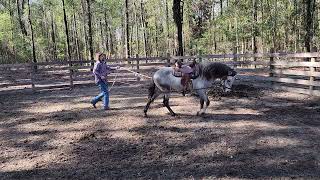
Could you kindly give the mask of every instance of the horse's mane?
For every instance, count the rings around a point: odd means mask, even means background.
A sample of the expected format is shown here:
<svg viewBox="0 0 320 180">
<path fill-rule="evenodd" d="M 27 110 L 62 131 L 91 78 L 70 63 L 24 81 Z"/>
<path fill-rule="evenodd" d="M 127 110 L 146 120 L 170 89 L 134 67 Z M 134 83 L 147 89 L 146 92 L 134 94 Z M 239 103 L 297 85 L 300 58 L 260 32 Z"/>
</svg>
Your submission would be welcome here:
<svg viewBox="0 0 320 180">
<path fill-rule="evenodd" d="M 208 62 L 210 63 L 203 63 L 205 64 L 200 63 L 199 66 L 199 75 L 202 77 L 206 78 L 208 81 L 211 80 L 218 78 L 221 78 L 227 76 L 235 76 L 237 73 L 230 67 L 222 63 L 212 62 Z"/>
</svg>

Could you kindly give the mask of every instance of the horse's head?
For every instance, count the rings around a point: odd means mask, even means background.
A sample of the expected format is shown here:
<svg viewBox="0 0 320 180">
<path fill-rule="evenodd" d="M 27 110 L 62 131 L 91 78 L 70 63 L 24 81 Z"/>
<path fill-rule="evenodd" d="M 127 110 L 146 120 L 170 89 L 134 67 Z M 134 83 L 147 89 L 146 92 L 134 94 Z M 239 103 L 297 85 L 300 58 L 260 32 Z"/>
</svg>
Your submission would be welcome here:
<svg viewBox="0 0 320 180">
<path fill-rule="evenodd" d="M 235 77 L 237 74 L 237 72 L 233 69 L 227 65 L 222 63 L 216 62 L 209 62 L 211 63 L 200 64 L 199 72 L 200 76 L 200 77 L 204 78 L 208 81 L 214 81 L 215 79 L 219 79 L 221 80 L 221 84 L 225 92 L 230 92 L 235 79 Z"/>
<path fill-rule="evenodd" d="M 230 69 L 228 72 L 228 75 L 224 78 L 223 78 L 221 82 L 223 87 L 223 90 L 226 92 L 230 92 L 233 84 L 235 80 L 235 75 L 236 77 L 237 73 L 234 69 Z"/>
</svg>

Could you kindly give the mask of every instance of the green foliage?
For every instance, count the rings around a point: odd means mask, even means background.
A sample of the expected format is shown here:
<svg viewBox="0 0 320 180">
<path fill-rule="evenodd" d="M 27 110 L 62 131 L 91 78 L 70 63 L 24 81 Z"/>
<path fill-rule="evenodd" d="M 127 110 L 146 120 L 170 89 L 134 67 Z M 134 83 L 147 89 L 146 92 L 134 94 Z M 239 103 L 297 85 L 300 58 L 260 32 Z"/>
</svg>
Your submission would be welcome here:
<svg viewBox="0 0 320 180">
<path fill-rule="evenodd" d="M 274 47 L 278 51 L 304 51 L 306 33 L 306 2 L 295 0 L 223 0 L 223 9 L 220 9 L 220 0 L 184 0 L 183 31 L 185 54 L 233 53 L 236 48 L 238 53 L 252 52 L 255 43 L 259 52 L 265 52 Z M 140 57 L 145 55 L 152 56 L 164 56 L 169 52 L 174 55 L 177 47 L 176 30 L 172 12 L 173 0 L 129 0 L 129 20 L 130 44 L 132 55 L 139 54 Z M 62 7 L 62 0 L 38 0 L 31 3 L 31 18 L 35 36 L 36 56 L 39 61 L 50 60 L 66 60 L 66 38 Z M 94 51 L 113 51 L 114 56 L 125 57 L 125 32 L 124 0 L 90 0 L 91 3 Z M 28 7 L 26 3 L 22 14 L 21 21 L 26 28 L 28 35 L 23 35 L 21 30 L 20 21 L 15 0 L 7 0 L 0 4 L 0 43 L 3 47 L 0 52 L 3 57 L 2 62 L 14 60 L 18 62 L 30 60 L 32 56 L 31 31 L 28 19 Z M 88 30 L 88 12 L 86 0 L 65 0 L 71 47 L 72 58 L 89 59 Z M 314 35 L 311 39 L 312 46 L 318 46 L 320 32 L 318 16 L 314 15 L 312 28 Z M 315 14 L 319 12 L 320 5 L 317 1 Z M 168 6 L 168 15 L 166 9 L 166 2 Z M 256 20 L 254 16 L 255 10 L 257 15 Z M 257 2 L 256 8 L 252 2 Z M 252 42 L 254 37 L 257 42 Z"/>
<path fill-rule="evenodd" d="M 8 36 L 10 36 L 11 28 L 10 17 L 9 13 L 5 12 L 1 14 L 0 15 L 0 25 L 1 23 L 0 30 L 0 39 L 12 39 Z"/>
</svg>

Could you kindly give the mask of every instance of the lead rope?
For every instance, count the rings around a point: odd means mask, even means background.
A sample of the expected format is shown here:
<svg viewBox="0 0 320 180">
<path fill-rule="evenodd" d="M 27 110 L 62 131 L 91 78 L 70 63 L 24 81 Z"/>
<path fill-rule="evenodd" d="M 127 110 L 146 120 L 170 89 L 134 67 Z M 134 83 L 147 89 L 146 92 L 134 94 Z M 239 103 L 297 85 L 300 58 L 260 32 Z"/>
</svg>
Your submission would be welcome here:
<svg viewBox="0 0 320 180">
<path fill-rule="evenodd" d="M 114 74 L 116 74 L 112 84 L 108 91 L 110 92 L 115 84 L 116 81 L 118 76 L 118 69 L 116 69 L 116 73 Z"/>
<path fill-rule="evenodd" d="M 132 73 L 136 76 L 144 77 L 148 79 L 152 79 L 152 77 L 139 73 L 131 70 L 127 68 L 121 67 L 121 69 L 125 70 Z"/>
<path fill-rule="evenodd" d="M 128 71 L 132 73 L 136 76 L 140 76 L 150 79 L 152 79 L 152 77 L 145 75 L 142 74 L 128 69 L 126 68 L 121 67 L 121 69 Z M 114 74 L 116 74 L 112 84 L 108 91 L 110 92 L 113 88 L 117 79 L 119 72 L 118 74 L 119 69 L 116 69 L 116 73 Z"/>
</svg>

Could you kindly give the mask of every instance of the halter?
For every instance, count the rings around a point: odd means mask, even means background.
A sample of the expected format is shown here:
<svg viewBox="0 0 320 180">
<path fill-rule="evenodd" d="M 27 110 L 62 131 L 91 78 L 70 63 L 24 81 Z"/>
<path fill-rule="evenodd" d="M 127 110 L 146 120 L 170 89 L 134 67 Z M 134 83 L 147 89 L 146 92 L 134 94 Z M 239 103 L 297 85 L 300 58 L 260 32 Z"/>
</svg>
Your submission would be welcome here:
<svg viewBox="0 0 320 180">
<path fill-rule="evenodd" d="M 233 82 L 229 82 L 232 81 L 227 78 L 226 80 L 221 80 L 221 82 L 220 87 L 221 85 L 223 89 L 226 93 L 227 92 L 231 91 Z M 231 76 L 234 78 L 233 81 L 236 80 L 235 76 Z"/>
</svg>

